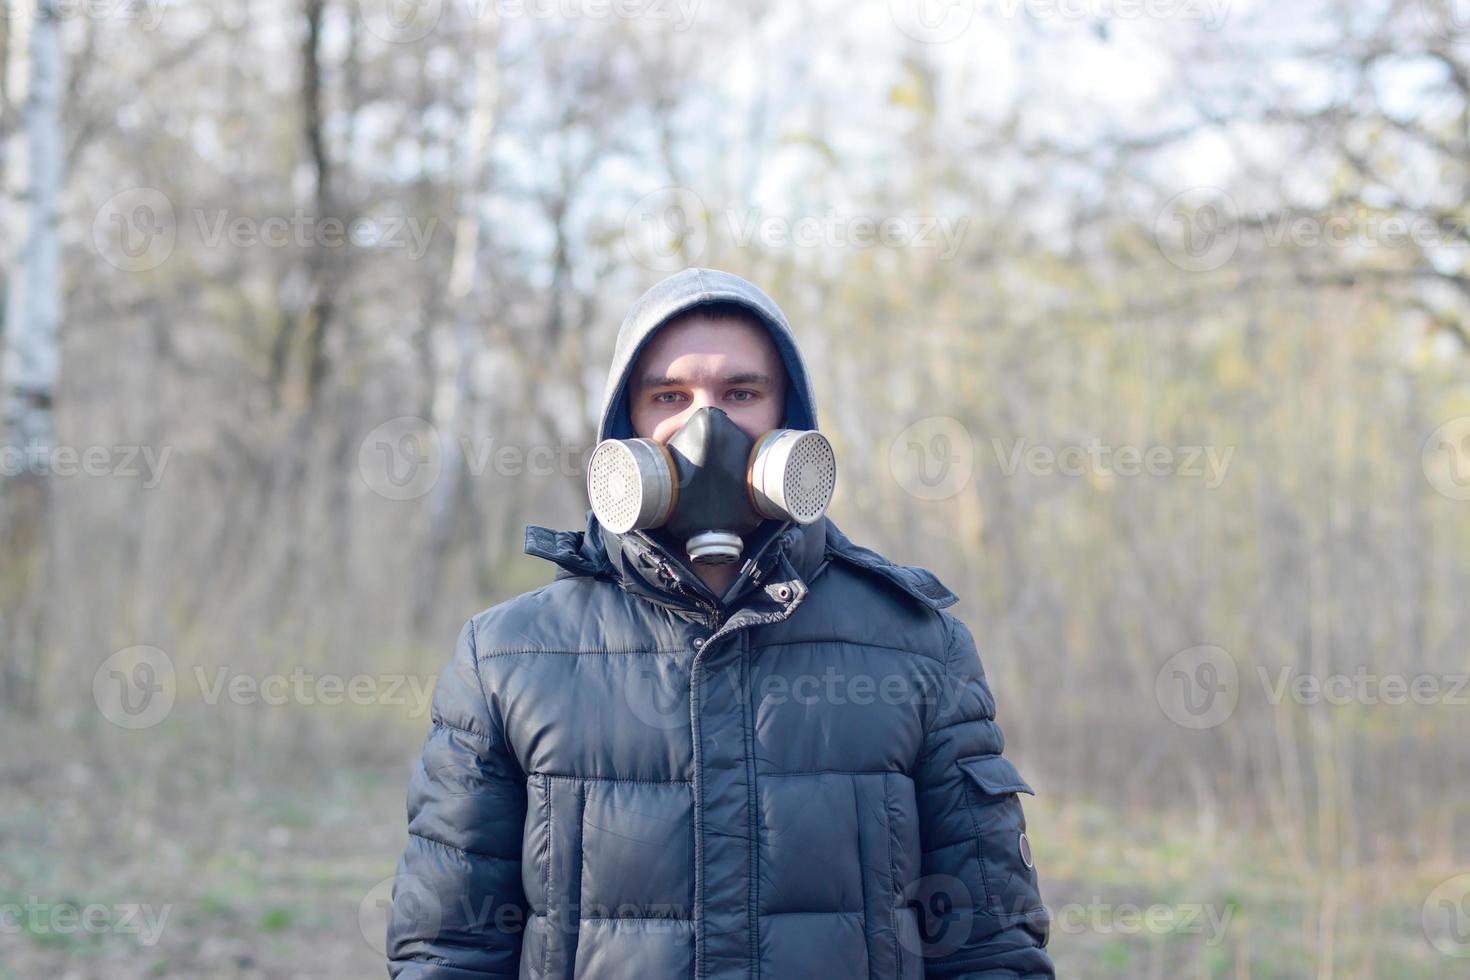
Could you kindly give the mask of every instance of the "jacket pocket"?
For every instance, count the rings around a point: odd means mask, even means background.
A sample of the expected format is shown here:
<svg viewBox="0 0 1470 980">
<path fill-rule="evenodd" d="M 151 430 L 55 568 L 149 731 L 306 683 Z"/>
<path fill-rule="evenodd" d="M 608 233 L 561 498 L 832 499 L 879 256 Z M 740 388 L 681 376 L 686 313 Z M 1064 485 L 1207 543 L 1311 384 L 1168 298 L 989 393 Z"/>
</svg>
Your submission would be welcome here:
<svg viewBox="0 0 1470 980">
<path fill-rule="evenodd" d="M 960 759 L 958 765 L 967 777 L 970 812 L 975 825 L 985 896 L 985 906 L 990 913 L 1003 920 L 1022 917 L 1042 907 L 1038 878 L 1034 865 L 1019 793 L 1034 794 L 1034 790 L 1023 780 L 1013 764 L 1001 755 L 993 754 Z"/>
</svg>

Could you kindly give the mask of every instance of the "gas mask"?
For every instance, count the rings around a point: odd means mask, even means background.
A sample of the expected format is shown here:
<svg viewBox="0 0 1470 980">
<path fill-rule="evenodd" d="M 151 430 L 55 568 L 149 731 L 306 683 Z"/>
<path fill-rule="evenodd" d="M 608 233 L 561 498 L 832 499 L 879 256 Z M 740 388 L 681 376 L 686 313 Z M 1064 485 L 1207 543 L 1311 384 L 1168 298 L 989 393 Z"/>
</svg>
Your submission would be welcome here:
<svg viewBox="0 0 1470 980">
<path fill-rule="evenodd" d="M 743 539 L 767 519 L 810 525 L 823 516 L 834 492 L 836 470 L 834 448 L 819 431 L 773 429 L 754 441 L 719 408 L 706 407 L 695 411 L 666 445 L 646 438 L 604 440 L 594 450 L 587 469 L 590 504 L 599 522 L 615 534 L 665 527 L 696 564 L 728 564 L 742 555 Z"/>
</svg>

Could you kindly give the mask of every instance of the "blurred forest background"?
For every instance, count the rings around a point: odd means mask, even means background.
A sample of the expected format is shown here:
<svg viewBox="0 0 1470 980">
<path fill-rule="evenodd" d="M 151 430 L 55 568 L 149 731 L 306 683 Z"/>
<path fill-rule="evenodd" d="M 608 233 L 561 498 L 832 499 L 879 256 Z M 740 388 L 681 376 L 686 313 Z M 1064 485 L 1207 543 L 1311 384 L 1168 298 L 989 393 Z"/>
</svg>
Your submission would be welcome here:
<svg viewBox="0 0 1470 980">
<path fill-rule="evenodd" d="M 786 310 L 804 347 L 842 472 L 832 518 L 859 543 L 934 571 L 960 595 L 997 695 L 1010 754 L 1040 795 L 1026 801 L 1060 975 L 1071 977 L 1452 977 L 1470 960 L 1470 419 L 1470 8 L 1436 0 L 1274 4 L 1236 0 L 729 3 L 712 0 L 7 0 L 0 41 L 0 348 L 0 745 L 0 977 L 380 977 L 384 898 L 403 841 L 405 781 L 429 723 L 423 701 L 467 616 L 549 580 L 553 567 L 520 553 L 523 525 L 584 526 L 582 469 L 617 324 L 642 289 L 686 264 L 724 268 L 759 282 Z M 1423 697 L 1391 697 L 1389 677 L 1422 684 Z"/>
</svg>

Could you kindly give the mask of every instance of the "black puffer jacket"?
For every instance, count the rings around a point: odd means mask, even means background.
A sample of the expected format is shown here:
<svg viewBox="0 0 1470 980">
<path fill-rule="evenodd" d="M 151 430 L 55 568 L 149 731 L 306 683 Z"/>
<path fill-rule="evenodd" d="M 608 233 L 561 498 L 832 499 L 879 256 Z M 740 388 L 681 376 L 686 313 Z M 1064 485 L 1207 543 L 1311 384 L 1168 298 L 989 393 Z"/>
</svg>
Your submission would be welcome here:
<svg viewBox="0 0 1470 980">
<path fill-rule="evenodd" d="M 829 519 L 805 528 L 768 524 L 747 547 L 759 571 L 735 600 L 723 608 L 693 575 L 645 534 L 612 535 L 590 516 L 585 532 L 527 528 L 526 550 L 558 565 L 552 583 L 483 612 L 466 625 L 433 701 L 433 723 L 409 792 L 409 841 L 396 878 L 389 932 L 390 974 L 398 978 L 555 977 L 587 980 L 1050 977 L 1047 912 L 1041 902 L 1018 794 L 1031 792 L 1008 759 L 971 633 L 946 610 L 956 597 L 926 570 L 896 564 L 850 542 Z M 773 303 L 743 279 L 692 269 L 656 287 L 624 325 L 601 434 L 620 434 L 619 393 L 628 368 L 649 334 L 682 306 L 733 296 L 772 321 Z M 803 371 L 794 417 L 816 424 Z M 796 352 L 788 332 L 778 339 L 791 373 Z"/>
</svg>

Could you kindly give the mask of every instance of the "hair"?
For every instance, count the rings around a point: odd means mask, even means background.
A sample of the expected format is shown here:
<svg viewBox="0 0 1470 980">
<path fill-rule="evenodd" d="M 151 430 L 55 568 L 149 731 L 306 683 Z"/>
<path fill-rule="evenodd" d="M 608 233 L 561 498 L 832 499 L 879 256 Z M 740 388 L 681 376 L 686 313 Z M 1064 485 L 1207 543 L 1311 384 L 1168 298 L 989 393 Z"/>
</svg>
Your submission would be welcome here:
<svg viewBox="0 0 1470 980">
<path fill-rule="evenodd" d="M 672 316 L 658 326 L 660 331 L 695 318 L 706 318 L 715 322 L 739 321 L 758 327 L 764 331 L 770 331 L 762 317 L 749 307 L 737 302 L 727 301 L 715 301 L 691 307 Z"/>
</svg>

